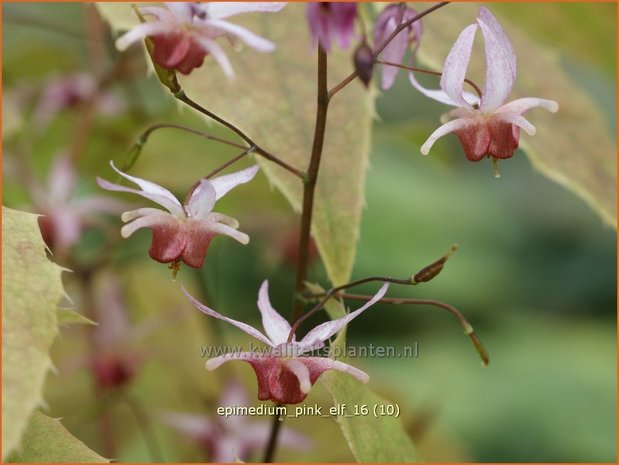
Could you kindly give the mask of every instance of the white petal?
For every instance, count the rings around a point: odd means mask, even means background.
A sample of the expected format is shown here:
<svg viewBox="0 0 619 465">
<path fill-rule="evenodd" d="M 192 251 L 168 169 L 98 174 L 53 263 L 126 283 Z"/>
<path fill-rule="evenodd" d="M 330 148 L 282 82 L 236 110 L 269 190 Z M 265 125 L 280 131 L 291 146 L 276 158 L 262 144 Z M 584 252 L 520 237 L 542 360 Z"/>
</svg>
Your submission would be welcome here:
<svg viewBox="0 0 619 465">
<path fill-rule="evenodd" d="M 374 304 L 383 297 L 389 287 L 389 283 L 385 283 L 379 290 L 373 298 L 356 311 L 352 312 L 341 318 L 320 324 L 310 331 L 306 335 L 300 342 L 300 344 L 313 344 L 315 340 L 325 341 L 333 335 L 349 322 Z"/>
<path fill-rule="evenodd" d="M 206 26 L 222 31 L 228 34 L 231 34 L 241 39 L 248 45 L 258 51 L 263 52 L 271 52 L 276 48 L 274 43 L 255 34 L 249 30 L 241 26 L 221 20 L 213 19 L 208 19 L 201 22 Z"/>
<path fill-rule="evenodd" d="M 223 50 L 213 39 L 205 37 L 201 35 L 195 35 L 196 39 L 203 49 L 212 56 L 222 69 L 225 75 L 229 78 L 234 78 L 234 72 L 228 58 Z"/>
<path fill-rule="evenodd" d="M 463 129 L 471 125 L 476 124 L 475 120 L 472 118 L 461 118 L 445 123 L 432 133 L 422 146 L 420 150 L 423 155 L 427 155 L 433 145 L 437 139 L 455 131 L 461 129 Z"/>
<path fill-rule="evenodd" d="M 157 22 L 144 23 L 137 25 L 117 39 L 115 44 L 117 49 L 120 51 L 124 51 L 131 45 L 136 42 L 143 40 L 147 37 L 152 36 L 169 33 L 175 30 L 174 26 L 170 24 L 157 21 Z"/>
<path fill-rule="evenodd" d="M 521 98 L 509 102 L 497 109 L 495 113 L 510 112 L 522 114 L 533 108 L 541 107 L 553 113 L 558 111 L 559 105 L 556 101 L 538 98 L 530 98 Z"/>
<path fill-rule="evenodd" d="M 173 228 L 179 220 L 174 216 L 166 212 L 163 212 L 159 210 L 153 209 L 157 212 L 136 219 L 128 223 L 121 228 L 121 236 L 126 239 L 139 229 L 144 228 L 150 228 L 158 225 Z"/>
<path fill-rule="evenodd" d="M 297 378 L 299 380 L 300 390 L 305 394 L 309 393 L 311 389 L 312 385 L 310 381 L 309 371 L 307 367 L 300 361 L 295 359 L 290 359 L 285 362 L 286 366 Z"/>
<path fill-rule="evenodd" d="M 509 112 L 505 112 L 498 114 L 496 114 L 496 118 L 507 123 L 513 124 L 521 128 L 529 135 L 533 136 L 536 132 L 536 128 L 528 121 L 522 116 L 518 114 Z"/>
<path fill-rule="evenodd" d="M 262 316 L 262 321 L 264 329 L 267 335 L 271 340 L 275 346 L 286 342 L 291 329 L 291 327 L 287 320 L 280 315 L 271 305 L 268 294 L 268 281 L 265 279 L 260 288 L 257 304 Z"/>
<path fill-rule="evenodd" d="M 247 324 L 224 316 L 204 305 L 191 296 L 185 288 L 181 286 L 182 290 L 197 309 L 210 316 L 227 322 L 240 329 L 253 337 L 270 346 L 273 346 L 270 340 L 259 331 L 251 326 Z M 215 368 L 209 368 L 209 363 L 214 362 L 215 358 L 207 362 L 207 369 L 213 369 Z M 220 364 L 225 362 L 222 361 Z"/>
<path fill-rule="evenodd" d="M 364 384 L 369 381 L 369 375 L 361 370 L 342 362 L 324 357 L 303 357 L 302 359 L 312 372 L 317 371 L 322 372 L 326 370 L 337 370 L 348 374 L 354 377 Z"/>
<path fill-rule="evenodd" d="M 463 91 L 464 81 L 468 67 L 477 26 L 473 24 L 465 28 L 458 37 L 445 61 L 439 87 L 459 106 L 466 108 L 472 107 L 463 97 Z"/>
<path fill-rule="evenodd" d="M 239 226 L 239 222 L 235 219 L 226 215 L 221 213 L 214 212 L 209 215 L 209 219 L 212 221 L 223 224 L 229 226 L 234 229 L 237 229 Z"/>
<path fill-rule="evenodd" d="M 229 17 L 237 14 L 249 12 L 276 12 L 281 10 L 288 2 L 208 2 L 205 5 L 208 16 L 214 19 L 219 19 Z"/>
<path fill-rule="evenodd" d="M 482 7 L 477 21 L 484 37 L 486 58 L 486 78 L 480 106 L 481 112 L 491 112 L 500 106 L 510 93 L 516 78 L 516 58 L 510 42 L 502 28 L 490 12 L 486 8 Z"/>
<path fill-rule="evenodd" d="M 202 179 L 197 187 L 193 191 L 191 196 L 187 204 L 187 209 L 190 217 L 194 219 L 204 219 L 212 210 L 215 204 L 216 196 L 216 191 L 210 181 L 206 179 Z"/>
<path fill-rule="evenodd" d="M 246 361 L 255 359 L 259 358 L 255 353 L 251 352 L 232 352 L 227 354 L 213 358 L 208 360 L 205 365 L 207 370 L 211 371 L 216 369 L 223 364 L 232 361 L 238 360 L 242 361 Z"/>
<path fill-rule="evenodd" d="M 259 165 L 255 165 L 251 167 L 231 174 L 216 177 L 210 181 L 215 189 L 216 195 L 216 200 L 218 200 L 232 189 L 241 184 L 251 181 L 255 176 L 259 169 Z"/>
<path fill-rule="evenodd" d="M 245 245 L 248 244 L 250 239 L 248 235 L 237 230 L 227 225 L 220 223 L 209 223 L 208 228 L 209 230 L 218 234 L 226 235 L 234 239 L 240 243 Z"/>
<path fill-rule="evenodd" d="M 193 11 L 191 3 L 187 2 L 165 2 L 166 7 L 177 17 L 183 21 L 188 23 L 192 21 L 193 15 Z"/>
<path fill-rule="evenodd" d="M 97 177 L 97 182 L 99 186 L 105 189 L 114 191 L 134 193 L 147 198 L 155 202 L 164 207 L 173 214 L 180 217 L 185 217 L 183 209 L 179 201 L 166 189 L 154 183 L 135 177 L 126 174 L 119 170 L 110 162 L 113 169 L 123 177 L 135 183 L 142 189 L 141 191 L 115 184 Z"/>
</svg>

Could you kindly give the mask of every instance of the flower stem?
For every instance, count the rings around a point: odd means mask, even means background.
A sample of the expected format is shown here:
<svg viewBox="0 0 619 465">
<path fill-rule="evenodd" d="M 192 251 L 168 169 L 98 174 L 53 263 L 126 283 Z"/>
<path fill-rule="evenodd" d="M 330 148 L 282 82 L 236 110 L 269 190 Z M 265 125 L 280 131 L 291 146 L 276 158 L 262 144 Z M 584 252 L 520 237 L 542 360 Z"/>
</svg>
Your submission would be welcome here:
<svg viewBox="0 0 619 465">
<path fill-rule="evenodd" d="M 448 304 L 437 300 L 429 299 L 386 298 L 384 297 L 378 301 L 384 303 L 407 305 L 427 305 L 445 309 L 456 317 L 460 325 L 471 340 L 482 361 L 483 366 L 489 365 L 489 356 L 486 350 L 470 324 L 459 310 Z M 367 301 L 372 300 L 372 296 L 352 294 L 340 293 L 335 296 L 350 300 Z"/>
<path fill-rule="evenodd" d="M 173 93 L 174 97 L 201 113 L 226 127 L 234 132 L 250 146 L 254 148 L 255 153 L 280 166 L 299 178 L 303 180 L 305 179 L 305 174 L 264 149 L 256 143 L 240 129 L 231 123 L 208 110 L 189 98 L 182 89 L 180 91 Z"/>
<path fill-rule="evenodd" d="M 396 63 L 385 61 L 380 60 L 376 60 L 376 63 L 399 68 L 407 70 L 412 71 L 438 76 L 442 76 L 443 73 L 435 71 L 428 70 L 420 68 L 408 66 Z M 463 80 L 472 87 L 478 95 L 481 100 L 482 92 L 478 85 L 466 78 Z"/>
<path fill-rule="evenodd" d="M 283 421 L 280 417 L 280 413 L 275 413 L 272 418 L 271 430 L 264 456 L 263 463 L 271 463 L 273 460 L 280 428 Z M 276 408 L 276 412 L 279 412 L 280 409 Z M 281 404 L 277 404 L 277 408 L 281 406 Z"/>
<path fill-rule="evenodd" d="M 411 19 L 400 24 L 393 32 L 381 45 L 377 47 L 373 55 L 376 60 L 380 54 L 399 33 L 415 22 L 427 15 L 450 3 L 451 2 L 442 2 L 436 4 L 420 13 Z M 348 76 L 329 91 L 329 98 L 332 98 L 334 95 L 345 87 L 357 77 L 359 72 L 355 71 Z"/>
</svg>

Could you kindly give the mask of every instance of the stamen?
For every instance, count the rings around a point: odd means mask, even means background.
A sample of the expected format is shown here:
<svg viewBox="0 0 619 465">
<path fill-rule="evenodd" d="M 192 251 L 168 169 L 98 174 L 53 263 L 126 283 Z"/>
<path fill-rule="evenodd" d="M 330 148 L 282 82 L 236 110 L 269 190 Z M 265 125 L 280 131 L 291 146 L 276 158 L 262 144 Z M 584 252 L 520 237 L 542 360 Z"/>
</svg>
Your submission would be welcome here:
<svg viewBox="0 0 619 465">
<path fill-rule="evenodd" d="M 178 273 L 180 269 L 180 266 L 181 260 L 179 259 L 174 262 L 170 264 L 168 268 L 172 270 L 172 281 L 175 282 L 176 282 L 177 273 Z"/>
<path fill-rule="evenodd" d="M 492 156 L 493 170 L 494 176 L 495 178 L 499 178 L 501 177 L 500 172 L 498 166 L 498 159 L 493 157 Z"/>
</svg>

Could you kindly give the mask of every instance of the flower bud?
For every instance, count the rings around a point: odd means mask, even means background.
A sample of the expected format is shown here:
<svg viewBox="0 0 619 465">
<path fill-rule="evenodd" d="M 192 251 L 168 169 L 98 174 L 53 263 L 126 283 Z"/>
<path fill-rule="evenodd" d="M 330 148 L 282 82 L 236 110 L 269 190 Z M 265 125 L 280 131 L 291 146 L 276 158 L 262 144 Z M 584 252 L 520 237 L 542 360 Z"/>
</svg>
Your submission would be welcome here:
<svg viewBox="0 0 619 465">
<path fill-rule="evenodd" d="M 354 55 L 354 63 L 355 69 L 366 88 L 368 87 L 372 78 L 375 61 L 372 49 L 364 39 L 363 42 L 356 48 Z"/>
<path fill-rule="evenodd" d="M 448 252 L 437 260 L 423 268 L 412 277 L 411 280 L 412 284 L 417 284 L 423 282 L 428 282 L 439 274 L 442 270 L 448 258 L 457 250 L 458 246 L 453 244 Z"/>
</svg>

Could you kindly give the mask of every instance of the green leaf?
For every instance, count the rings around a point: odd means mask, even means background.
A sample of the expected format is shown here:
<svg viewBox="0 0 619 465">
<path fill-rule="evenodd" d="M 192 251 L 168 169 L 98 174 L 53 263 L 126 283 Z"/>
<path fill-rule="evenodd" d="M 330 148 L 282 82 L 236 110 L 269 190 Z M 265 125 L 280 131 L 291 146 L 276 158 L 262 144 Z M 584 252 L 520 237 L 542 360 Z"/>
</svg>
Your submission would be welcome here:
<svg viewBox="0 0 619 465">
<path fill-rule="evenodd" d="M 368 415 L 351 416 L 337 416 L 336 420 L 348 444 L 356 459 L 360 462 L 410 462 L 418 460 L 413 442 L 407 433 L 400 419 L 393 416 L 373 416 L 374 405 L 388 405 L 392 403 L 377 395 L 366 385 L 346 374 L 338 371 L 329 371 L 322 374 L 320 379 L 332 396 L 335 405 L 348 405 L 348 415 L 353 413 L 356 405 L 359 409 L 364 405 L 369 407 Z M 335 299 L 330 299 L 325 306 L 326 311 L 332 319 L 344 316 L 346 311 L 343 305 Z M 345 353 L 346 341 L 346 329 L 343 328 L 331 345 L 335 353 Z M 313 293 L 319 293 L 325 291 L 319 286 L 307 283 L 307 288 Z M 339 359 L 346 362 L 344 358 Z"/>
<path fill-rule="evenodd" d="M 46 374 L 52 365 L 49 355 L 51 345 L 57 333 L 57 304 L 64 294 L 61 278 L 61 269 L 47 258 L 45 245 L 41 237 L 37 221 L 37 215 L 22 212 L 3 207 L 2 218 L 3 281 L 2 286 L 3 299 L 2 306 L 2 387 L 3 391 L 2 414 L 2 425 L 3 457 L 16 447 L 30 415 L 42 402 L 41 392 Z"/>
<path fill-rule="evenodd" d="M 97 323 L 81 314 L 72 310 L 66 309 L 58 309 L 56 315 L 59 326 L 60 325 L 82 324 L 97 325 Z"/>
<path fill-rule="evenodd" d="M 31 417 L 24 432 L 21 444 L 17 450 L 10 456 L 9 462 L 40 463 L 64 463 L 68 462 L 83 463 L 108 463 L 109 461 L 94 452 L 64 428 L 59 419 L 53 419 L 36 410 Z"/>
<path fill-rule="evenodd" d="M 312 51 L 303 5 L 290 4 L 278 13 L 241 15 L 238 22 L 275 43 L 277 47 L 274 53 L 259 53 L 247 47 L 238 53 L 226 48 L 236 75 L 235 80 L 227 80 L 212 58 L 207 57 L 204 65 L 187 76 L 179 76 L 179 82 L 189 97 L 239 127 L 263 147 L 298 169 L 306 170 L 309 162 L 316 111 L 316 56 Z M 348 281 L 354 261 L 362 208 L 365 174 L 368 163 L 374 94 L 355 81 L 335 97 L 330 105 L 322 163 L 316 192 L 313 222 L 313 234 L 330 279 L 335 285 Z M 301 211 L 302 183 L 283 169 L 258 157 L 259 162 L 268 178 L 284 195 L 296 211 Z M 101 3 L 98 8 L 115 29 L 123 29 L 138 22 L 128 5 Z M 353 70 L 350 53 L 334 50 L 329 55 L 329 83 L 333 86 Z"/>
<path fill-rule="evenodd" d="M 560 52 L 541 45 L 528 36 L 517 24 L 526 20 L 522 15 L 512 15 L 513 21 L 507 15 L 498 17 L 510 39 L 519 60 L 518 76 L 510 99 L 525 97 L 537 97 L 556 100 L 560 106 L 558 113 L 552 114 L 543 110 L 533 110 L 526 116 L 537 128 L 537 135 L 531 136 L 521 135 L 521 145 L 534 167 L 544 175 L 574 192 L 592 207 L 606 223 L 616 228 L 616 147 L 609 133 L 608 124 L 602 111 L 591 98 L 566 72 L 562 66 Z M 474 22 L 478 11 L 478 6 L 469 4 L 451 4 L 424 19 L 425 34 L 420 51 L 419 59 L 427 67 L 440 71 L 449 50 L 464 27 Z M 483 59 L 471 62 L 470 74 L 478 84 L 483 81 Z M 481 47 L 474 49 L 474 54 L 483 54 Z M 516 12 L 519 7 L 513 6 L 512 13 Z M 596 8 L 592 3 L 588 8 Z"/>
</svg>

